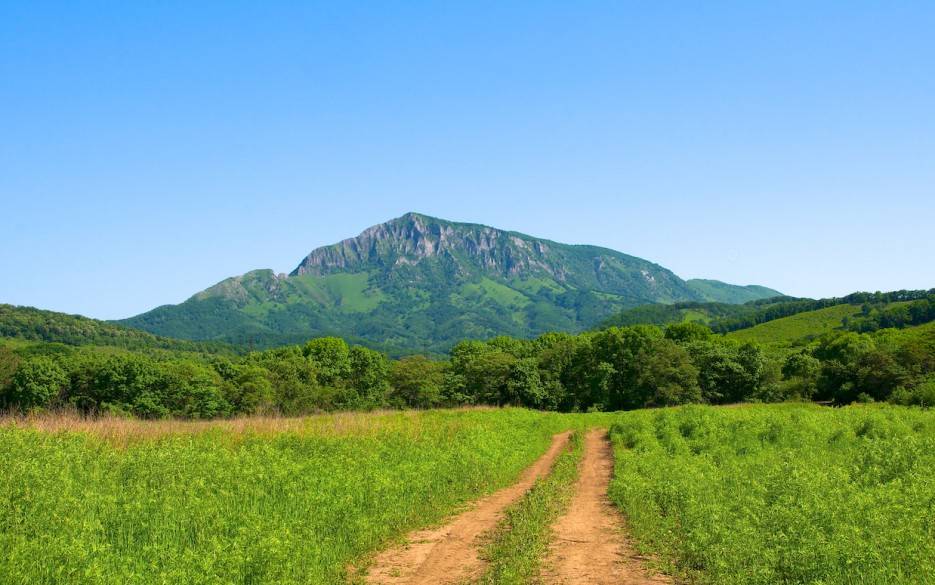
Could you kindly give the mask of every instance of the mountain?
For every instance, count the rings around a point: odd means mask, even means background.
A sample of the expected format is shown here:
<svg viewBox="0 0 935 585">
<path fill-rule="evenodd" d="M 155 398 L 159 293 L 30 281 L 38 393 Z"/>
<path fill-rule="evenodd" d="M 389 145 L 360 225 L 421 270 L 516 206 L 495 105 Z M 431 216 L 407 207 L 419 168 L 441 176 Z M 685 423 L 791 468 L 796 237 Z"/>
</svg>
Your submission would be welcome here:
<svg viewBox="0 0 935 585">
<path fill-rule="evenodd" d="M 551 330 L 580 331 L 621 310 L 645 304 L 732 299 L 779 295 L 775 290 L 733 286 L 715 281 L 684 281 L 669 270 L 652 262 L 601 247 L 563 244 L 476 224 L 458 223 L 409 212 L 400 218 L 369 228 L 356 237 L 311 251 L 288 276 L 261 269 L 225 280 L 197 294 L 180 305 L 166 305 L 121 322 L 160 335 L 198 340 L 219 340 L 263 346 L 300 341 L 313 336 L 337 335 L 392 352 L 440 352 L 464 338 L 484 338 L 503 334 L 526 338 Z"/>
</svg>

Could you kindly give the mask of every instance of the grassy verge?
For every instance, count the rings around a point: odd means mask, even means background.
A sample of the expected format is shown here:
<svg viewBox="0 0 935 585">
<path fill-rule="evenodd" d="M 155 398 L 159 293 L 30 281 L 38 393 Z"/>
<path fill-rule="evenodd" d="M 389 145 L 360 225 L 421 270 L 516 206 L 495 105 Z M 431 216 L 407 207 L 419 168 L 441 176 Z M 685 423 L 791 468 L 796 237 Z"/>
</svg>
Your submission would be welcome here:
<svg viewBox="0 0 935 585">
<path fill-rule="evenodd" d="M 639 542 L 691 582 L 763 584 L 783 583 L 860 584 L 921 584 L 935 581 L 935 412 L 888 406 L 833 408 L 800 405 L 775 405 L 732 408 L 691 407 L 622 413 L 610 430 L 616 453 L 616 470 L 609 497 L 627 514 L 629 529 Z"/>
<path fill-rule="evenodd" d="M 511 507 L 493 536 L 492 541 L 483 552 L 490 564 L 487 572 L 479 583 L 483 585 L 504 585 L 521 584 L 533 582 L 539 571 L 540 564 L 548 549 L 550 541 L 550 527 L 565 508 L 573 493 L 583 449 L 580 431 L 571 436 L 568 450 L 564 451 L 557 459 L 550 474 L 536 482 L 533 488 L 518 502 Z"/>
<path fill-rule="evenodd" d="M 571 418 L 516 409 L 322 416 L 256 424 L 182 425 L 158 423 L 148 431 L 146 422 L 92 426 L 58 424 L 63 430 L 28 428 L 10 421 L 0 427 L 0 579 L 10 583 L 178 584 L 343 583 L 345 567 L 408 531 L 441 519 L 461 504 L 506 485 L 547 449 L 552 434 L 568 426 Z"/>
</svg>

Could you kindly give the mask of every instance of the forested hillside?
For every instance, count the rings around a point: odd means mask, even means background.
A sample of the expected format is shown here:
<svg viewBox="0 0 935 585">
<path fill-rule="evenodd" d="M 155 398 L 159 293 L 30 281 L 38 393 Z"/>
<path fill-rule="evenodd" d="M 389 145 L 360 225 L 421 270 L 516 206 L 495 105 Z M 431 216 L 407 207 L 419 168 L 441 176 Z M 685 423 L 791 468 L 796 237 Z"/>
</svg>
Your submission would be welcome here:
<svg viewBox="0 0 935 585">
<path fill-rule="evenodd" d="M 719 301 L 729 302 L 777 296 L 777 292 L 763 287 L 730 285 L 716 281 L 685 281 L 658 264 L 601 247 L 563 244 L 482 225 L 458 223 L 413 213 L 367 229 L 357 237 L 311 251 L 288 276 L 258 269 L 224 281 L 198 293 L 180 305 L 164 306 L 121 322 L 163 336 L 200 340 L 220 340 L 237 344 L 264 347 L 300 342 L 314 336 L 334 335 L 394 354 L 417 353 L 443 354 L 461 339 L 498 336 L 533 337 L 549 331 L 579 332 L 622 310 L 650 303 Z"/>
<path fill-rule="evenodd" d="M 644 324 L 661 326 L 683 322 L 695 322 L 710 325 L 724 321 L 754 315 L 762 308 L 769 305 L 794 300 L 790 297 L 779 297 L 747 302 L 743 304 L 734 304 L 714 302 L 681 302 L 670 304 L 649 304 L 622 311 L 605 320 L 598 325 L 597 329 L 615 326 L 626 326 Z"/>
<path fill-rule="evenodd" d="M 0 408 L 26 410 L 68 407 L 89 413 L 114 412 L 152 418 L 171 416 L 201 418 L 260 413 L 300 414 L 324 410 L 473 405 L 513 405 L 560 411 L 615 410 L 694 403 L 721 404 L 747 401 L 822 400 L 842 404 L 854 401 L 887 400 L 901 403 L 930 405 L 935 403 L 935 326 L 931 323 L 871 332 L 829 331 L 793 347 L 742 341 L 714 334 L 700 323 L 678 323 L 662 328 L 646 325 L 613 328 L 579 334 L 549 333 L 533 340 L 499 337 L 484 341 L 462 341 L 442 360 L 416 355 L 393 360 L 385 354 L 335 338 L 318 338 L 304 343 L 239 356 L 163 351 L 151 355 L 109 347 L 14 342 L 0 343 Z"/>
<path fill-rule="evenodd" d="M 137 350 L 163 350 L 220 353 L 235 353 L 235 348 L 219 342 L 198 342 L 157 336 L 141 330 L 76 315 L 72 315 L 28 307 L 0 304 L 0 338 L 10 338 L 31 341 L 53 342 L 69 345 L 89 345 L 106 346 Z"/>
<path fill-rule="evenodd" d="M 822 299 L 803 299 L 784 296 L 750 301 L 740 305 L 691 302 L 645 305 L 622 311 L 602 322 L 599 328 L 645 324 L 663 326 L 674 323 L 691 322 L 703 323 L 717 333 L 727 334 L 736 339 L 769 343 L 785 343 L 813 339 L 823 333 L 835 330 L 848 330 L 867 332 L 890 327 L 898 328 L 926 323 L 933 320 L 933 306 L 935 302 L 935 289 L 929 290 L 904 290 L 885 293 L 855 293 L 842 297 Z"/>
</svg>

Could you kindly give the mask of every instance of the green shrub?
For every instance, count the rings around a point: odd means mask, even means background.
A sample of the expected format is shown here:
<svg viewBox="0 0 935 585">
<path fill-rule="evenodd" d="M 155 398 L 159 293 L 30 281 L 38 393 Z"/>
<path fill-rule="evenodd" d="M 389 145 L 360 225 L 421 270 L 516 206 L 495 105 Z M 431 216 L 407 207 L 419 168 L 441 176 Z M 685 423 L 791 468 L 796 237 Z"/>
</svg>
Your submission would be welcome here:
<svg viewBox="0 0 935 585">
<path fill-rule="evenodd" d="M 25 411 L 42 408 L 50 406 L 58 397 L 61 391 L 67 386 L 68 380 L 64 371 L 53 359 L 46 357 L 36 357 L 27 360 L 18 366 L 2 399 L 6 406 Z"/>
<path fill-rule="evenodd" d="M 935 377 L 926 380 L 911 388 L 903 387 L 897 388 L 890 397 L 890 402 L 897 404 L 909 406 L 919 406 L 931 408 L 935 405 Z"/>
</svg>

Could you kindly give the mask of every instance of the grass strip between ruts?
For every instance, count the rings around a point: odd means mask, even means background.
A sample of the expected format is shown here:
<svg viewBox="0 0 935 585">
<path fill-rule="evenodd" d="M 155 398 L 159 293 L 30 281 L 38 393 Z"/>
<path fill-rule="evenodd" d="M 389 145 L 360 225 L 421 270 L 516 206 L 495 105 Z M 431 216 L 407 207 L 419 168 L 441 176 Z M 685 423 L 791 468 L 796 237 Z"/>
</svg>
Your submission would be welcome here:
<svg viewBox="0 0 935 585">
<path fill-rule="evenodd" d="M 583 441 L 579 430 L 570 437 L 569 446 L 557 459 L 550 474 L 538 480 L 524 497 L 509 508 L 482 553 L 489 564 L 488 570 L 479 582 L 483 585 L 500 585 L 521 584 L 534 582 L 539 572 L 540 565 L 548 550 L 551 538 L 551 526 L 568 505 L 573 494 L 583 450 Z"/>
</svg>

